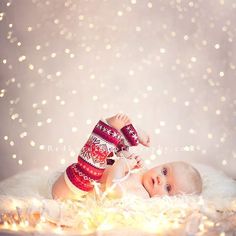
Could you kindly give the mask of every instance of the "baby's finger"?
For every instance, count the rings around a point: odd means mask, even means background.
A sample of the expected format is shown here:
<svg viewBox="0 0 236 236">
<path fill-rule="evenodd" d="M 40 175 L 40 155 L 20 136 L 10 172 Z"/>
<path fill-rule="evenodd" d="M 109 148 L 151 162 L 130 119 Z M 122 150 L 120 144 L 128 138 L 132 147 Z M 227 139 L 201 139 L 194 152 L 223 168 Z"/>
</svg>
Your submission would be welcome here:
<svg viewBox="0 0 236 236">
<path fill-rule="evenodd" d="M 116 116 L 117 119 L 120 119 L 122 114 L 123 113 L 118 113 Z"/>
<path fill-rule="evenodd" d="M 131 122 L 130 118 L 126 115 L 125 120 L 125 124 L 127 125 L 131 123 Z"/>
<path fill-rule="evenodd" d="M 137 160 L 137 163 L 143 163 L 143 160 L 141 158 Z"/>
<path fill-rule="evenodd" d="M 134 169 L 138 169 L 144 167 L 142 166 L 144 165 L 140 164 L 137 163 L 134 167 Z"/>
<path fill-rule="evenodd" d="M 122 111 L 120 114 L 120 119 L 123 120 L 125 116 L 125 115 Z"/>
<path fill-rule="evenodd" d="M 122 122 L 124 122 L 125 124 L 126 117 L 125 113 L 124 115 L 123 113 L 121 117 Z"/>
<path fill-rule="evenodd" d="M 142 159 L 139 163 L 140 167 L 143 167 L 144 165 L 144 161 Z"/>
<path fill-rule="evenodd" d="M 150 144 L 150 136 L 148 136 L 147 143 L 148 147 Z"/>
<path fill-rule="evenodd" d="M 135 154 L 132 154 L 126 158 L 131 159 L 135 159 L 136 154 L 135 156 Z"/>
<path fill-rule="evenodd" d="M 135 159 L 137 162 L 141 160 L 141 156 L 137 155 L 136 157 L 135 155 Z"/>
</svg>

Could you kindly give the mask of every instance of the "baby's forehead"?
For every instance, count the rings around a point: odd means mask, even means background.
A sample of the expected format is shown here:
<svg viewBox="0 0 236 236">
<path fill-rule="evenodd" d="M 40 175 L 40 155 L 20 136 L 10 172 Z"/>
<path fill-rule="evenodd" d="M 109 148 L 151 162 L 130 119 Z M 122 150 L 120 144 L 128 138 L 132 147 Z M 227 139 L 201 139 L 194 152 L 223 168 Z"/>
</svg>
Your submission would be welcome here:
<svg viewBox="0 0 236 236">
<path fill-rule="evenodd" d="M 175 167 L 182 168 L 187 168 L 192 167 L 187 163 L 179 161 L 175 161 L 177 162 L 170 162 L 166 164 L 168 164 Z"/>
<path fill-rule="evenodd" d="M 193 168 L 189 164 L 181 162 L 172 162 L 174 163 L 169 163 L 171 170 L 173 174 L 177 175 L 181 174 L 180 175 L 186 174 L 190 175 L 194 175 Z"/>
<path fill-rule="evenodd" d="M 196 175 L 196 173 L 192 167 L 192 166 L 186 163 L 179 163 L 181 164 L 177 164 L 172 168 L 173 174 L 173 178 L 176 185 L 179 189 L 188 190 L 187 193 L 191 188 L 192 190 L 192 185 Z"/>
</svg>

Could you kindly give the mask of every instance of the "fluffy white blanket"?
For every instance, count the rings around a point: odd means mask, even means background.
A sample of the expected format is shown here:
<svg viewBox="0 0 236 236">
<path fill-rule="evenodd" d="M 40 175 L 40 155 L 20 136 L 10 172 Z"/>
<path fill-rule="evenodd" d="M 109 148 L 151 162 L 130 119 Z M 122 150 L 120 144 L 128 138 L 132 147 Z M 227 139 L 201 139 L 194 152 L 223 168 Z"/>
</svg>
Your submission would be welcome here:
<svg viewBox="0 0 236 236">
<path fill-rule="evenodd" d="M 37 169 L 19 174 L 5 180 L 0 183 L 0 212 L 12 211 L 15 207 L 14 203 L 20 204 L 22 208 L 27 207 L 34 211 L 40 212 L 48 221 L 72 227 L 80 233 L 90 229 L 94 232 L 102 231 L 105 236 L 104 230 L 109 230 L 111 236 L 112 230 L 119 228 L 122 233 L 122 228 L 128 230 L 132 229 L 142 231 L 146 233 L 163 232 L 168 228 L 174 232 L 174 228 L 182 231 L 188 234 L 194 234 L 202 230 L 216 232 L 220 232 L 224 231 L 233 232 L 236 226 L 236 182 L 228 177 L 222 172 L 206 165 L 198 164 L 192 164 L 200 171 L 203 181 L 203 191 L 201 196 L 186 196 L 162 197 L 145 200 L 136 198 L 132 196 L 119 200 L 114 201 L 108 200 L 100 201 L 94 198 L 90 198 L 83 202 L 74 203 L 70 201 L 66 202 L 59 202 L 51 199 L 51 186 L 55 179 L 61 174 L 62 170 L 50 172 Z M 32 199 L 41 203 L 36 206 L 32 203 Z M 137 231 L 135 231 L 129 234 L 137 235 Z M 222 222 L 229 222 L 229 218 L 232 223 L 228 224 Z M 157 219 L 160 224 L 154 223 Z M 174 227 L 175 223 L 179 227 Z M 218 222 L 222 223 L 217 226 Z M 168 222 L 168 227 L 165 226 Z M 212 223 L 214 227 L 210 226 Z"/>
</svg>

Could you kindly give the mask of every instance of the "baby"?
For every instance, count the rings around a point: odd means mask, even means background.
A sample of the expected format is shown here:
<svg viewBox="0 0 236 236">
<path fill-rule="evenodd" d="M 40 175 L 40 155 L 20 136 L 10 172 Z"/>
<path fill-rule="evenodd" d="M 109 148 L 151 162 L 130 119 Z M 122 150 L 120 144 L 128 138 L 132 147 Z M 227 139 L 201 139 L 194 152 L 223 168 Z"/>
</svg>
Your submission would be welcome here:
<svg viewBox="0 0 236 236">
<path fill-rule="evenodd" d="M 108 196 L 112 198 L 119 198 L 127 193 L 146 198 L 165 195 L 190 194 L 200 194 L 202 190 L 202 181 L 199 172 L 192 166 L 184 162 L 172 162 L 157 166 L 149 170 L 144 170 L 141 157 L 134 154 L 130 154 L 128 150 L 129 146 L 137 146 L 139 143 L 145 146 L 149 146 L 150 142 L 149 136 L 138 134 L 136 130 L 133 126 L 128 116 L 123 114 L 118 114 L 103 121 L 101 119 L 95 127 L 89 139 L 84 146 L 79 154 L 77 163 L 70 165 L 62 175 L 57 179 L 52 188 L 52 195 L 54 199 L 78 199 L 85 196 L 89 192 L 94 191 L 94 183 L 99 182 L 102 191 L 113 190 L 108 192 Z M 116 153 L 119 158 L 113 165 L 107 165 L 108 158 L 111 157 L 112 153 Z"/>
</svg>

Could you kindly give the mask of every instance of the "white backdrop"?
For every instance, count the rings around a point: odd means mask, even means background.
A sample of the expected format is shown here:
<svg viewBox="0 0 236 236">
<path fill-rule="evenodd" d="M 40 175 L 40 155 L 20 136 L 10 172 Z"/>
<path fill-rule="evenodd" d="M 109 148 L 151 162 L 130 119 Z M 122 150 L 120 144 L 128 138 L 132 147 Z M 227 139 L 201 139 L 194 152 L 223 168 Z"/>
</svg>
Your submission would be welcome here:
<svg viewBox="0 0 236 236">
<path fill-rule="evenodd" d="M 1 151 L 0 180 L 21 171 L 39 167 L 49 171 L 67 165 L 76 159 L 78 153 L 98 119 L 122 111 L 130 115 L 134 123 L 151 133 L 152 147 L 148 149 L 137 148 L 136 152 L 141 153 L 149 166 L 172 160 L 181 160 L 207 163 L 223 170 L 236 179 L 236 122 L 236 98 L 235 94 L 236 82 L 236 0 L 200 0 L 196 1 L 178 0 L 158 0 L 154 1 L 138 0 L 79 0 L 31 0 L 0 0 L 0 96 L 1 128 L 0 139 Z"/>
</svg>

